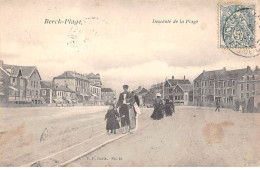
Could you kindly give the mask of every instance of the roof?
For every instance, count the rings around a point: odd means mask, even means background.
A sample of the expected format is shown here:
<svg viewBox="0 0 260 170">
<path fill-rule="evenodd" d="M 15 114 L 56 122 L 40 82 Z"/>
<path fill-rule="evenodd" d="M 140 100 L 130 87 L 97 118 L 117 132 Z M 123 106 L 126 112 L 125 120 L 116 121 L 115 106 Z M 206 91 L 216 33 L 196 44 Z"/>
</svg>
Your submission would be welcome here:
<svg viewBox="0 0 260 170">
<path fill-rule="evenodd" d="M 193 89 L 193 85 L 191 84 L 178 84 L 175 86 L 179 86 L 183 91 L 192 91 Z"/>
<path fill-rule="evenodd" d="M 103 88 L 102 87 L 101 92 L 112 92 L 114 91 L 110 88 Z"/>
<path fill-rule="evenodd" d="M 247 73 L 247 69 L 246 68 L 244 69 L 239 69 L 227 71 L 223 72 L 222 74 L 217 77 L 217 79 L 222 79 L 220 80 L 225 79 L 233 79 L 241 77 Z"/>
<path fill-rule="evenodd" d="M 171 86 L 174 86 L 178 84 L 191 84 L 189 80 L 187 79 L 167 79 L 169 80 L 165 80 L 169 82 Z"/>
<path fill-rule="evenodd" d="M 40 84 L 41 84 L 41 88 L 52 88 L 53 84 L 52 81 L 41 81 Z"/>
<path fill-rule="evenodd" d="M 55 86 L 54 85 L 53 90 L 59 91 L 70 92 L 76 92 L 72 90 L 64 85 L 59 85 L 61 86 Z"/>
<path fill-rule="evenodd" d="M 99 74 L 89 73 L 90 74 L 85 74 L 85 76 L 89 79 L 99 79 L 100 78 Z"/>
<path fill-rule="evenodd" d="M 142 94 L 150 92 L 146 89 L 144 88 L 143 88 L 142 89 L 139 93 Z"/>
<path fill-rule="evenodd" d="M 207 71 L 203 71 L 197 78 L 196 77 L 194 81 L 208 80 L 215 79 L 225 71 L 226 70 L 223 69 L 219 70 Z"/>
<path fill-rule="evenodd" d="M 18 77 L 19 73 L 23 75 L 21 76 L 28 79 L 29 77 L 30 79 L 30 77 L 34 71 L 35 70 L 37 70 L 38 74 L 39 73 L 36 67 L 37 66 L 23 66 L 13 65 L 3 64 L 3 67 L 2 67 L 8 74 L 9 75 L 13 77 Z M 40 74 L 39 75 L 40 77 Z"/>
<path fill-rule="evenodd" d="M 53 78 L 77 78 L 85 80 L 89 81 L 88 80 L 88 78 L 83 74 L 72 71 L 66 71 L 60 75 L 56 77 Z"/>
</svg>

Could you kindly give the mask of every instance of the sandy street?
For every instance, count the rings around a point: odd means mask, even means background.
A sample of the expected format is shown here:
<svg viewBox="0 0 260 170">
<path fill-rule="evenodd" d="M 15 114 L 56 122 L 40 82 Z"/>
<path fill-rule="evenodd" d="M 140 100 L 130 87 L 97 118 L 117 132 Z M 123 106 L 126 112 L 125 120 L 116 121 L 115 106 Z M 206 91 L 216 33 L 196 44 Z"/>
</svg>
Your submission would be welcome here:
<svg viewBox="0 0 260 170">
<path fill-rule="evenodd" d="M 222 109 L 220 113 L 214 112 L 214 108 L 202 108 L 178 106 L 173 116 L 157 121 L 150 119 L 152 109 L 143 108 L 142 113 L 139 117 L 139 127 L 137 131 L 130 134 L 108 144 L 103 147 L 68 164 L 67 166 L 260 166 L 260 147 L 259 143 L 260 135 L 260 114 L 241 113 L 226 109 Z M 0 166 L 58 166 L 64 162 L 80 155 L 105 142 L 120 136 L 121 134 L 106 135 L 104 116 L 108 107 L 51 107 L 49 108 L 0 108 Z"/>
<path fill-rule="evenodd" d="M 68 165 L 69 166 L 260 166 L 260 147 L 259 143 L 260 135 L 260 114 L 244 114 L 228 110 L 221 110 L 220 113 L 214 112 L 213 108 L 177 107 L 176 112 L 172 117 L 167 117 L 158 121 L 150 120 L 151 109 L 142 109 L 143 113 L 140 117 L 139 127 L 138 131 L 108 145 L 91 154 L 84 157 Z"/>
</svg>

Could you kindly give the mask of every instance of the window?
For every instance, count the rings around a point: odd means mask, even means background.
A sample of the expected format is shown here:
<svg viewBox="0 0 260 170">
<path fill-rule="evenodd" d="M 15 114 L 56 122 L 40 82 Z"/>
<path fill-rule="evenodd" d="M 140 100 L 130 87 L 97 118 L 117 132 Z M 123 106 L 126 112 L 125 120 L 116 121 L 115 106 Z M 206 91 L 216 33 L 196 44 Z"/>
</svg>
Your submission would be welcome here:
<svg viewBox="0 0 260 170">
<path fill-rule="evenodd" d="M 255 90 L 255 84 L 253 84 L 253 90 Z"/>
<path fill-rule="evenodd" d="M 241 93 L 241 98 L 243 98 L 243 93 Z"/>
<path fill-rule="evenodd" d="M 233 95 L 235 95 L 235 89 L 233 89 Z"/>
<path fill-rule="evenodd" d="M 252 92 L 252 95 L 255 96 L 255 92 Z"/>
<path fill-rule="evenodd" d="M 43 90 L 42 93 L 43 96 L 47 95 L 46 94 L 46 90 Z"/>
<path fill-rule="evenodd" d="M 247 92 L 249 89 L 249 84 L 247 84 Z"/>
<path fill-rule="evenodd" d="M 11 78 L 11 83 L 10 81 L 11 85 L 16 85 L 16 78 Z"/>
<path fill-rule="evenodd" d="M 246 97 L 249 98 L 249 93 L 246 93 Z"/>
<path fill-rule="evenodd" d="M 233 79 L 232 84 L 234 87 L 235 85 L 235 81 Z"/>
<path fill-rule="evenodd" d="M 223 87 L 226 87 L 226 82 L 224 80 L 223 85 Z"/>
<path fill-rule="evenodd" d="M 241 84 L 241 90 L 243 90 L 243 84 Z"/>
<path fill-rule="evenodd" d="M 223 92 L 224 96 L 226 93 L 226 89 L 224 89 Z"/>
<path fill-rule="evenodd" d="M 38 91 L 36 89 L 36 96 L 38 96 Z"/>
<path fill-rule="evenodd" d="M 247 80 L 249 80 L 249 76 L 247 76 Z"/>
<path fill-rule="evenodd" d="M 205 86 L 207 86 L 207 82 L 205 82 Z"/>
<path fill-rule="evenodd" d="M 212 85 L 212 81 L 210 79 L 209 84 L 211 87 Z"/>
</svg>

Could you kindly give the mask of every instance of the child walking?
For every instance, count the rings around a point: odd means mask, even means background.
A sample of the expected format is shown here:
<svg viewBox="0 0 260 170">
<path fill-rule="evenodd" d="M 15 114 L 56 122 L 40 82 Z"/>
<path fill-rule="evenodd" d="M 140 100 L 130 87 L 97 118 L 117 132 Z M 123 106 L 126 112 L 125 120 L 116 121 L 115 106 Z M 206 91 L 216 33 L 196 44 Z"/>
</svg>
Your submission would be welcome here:
<svg viewBox="0 0 260 170">
<path fill-rule="evenodd" d="M 119 116 L 119 115 L 116 109 L 115 110 L 115 106 L 114 104 L 110 104 L 109 108 L 106 115 L 105 116 L 105 120 L 107 121 L 106 124 L 106 128 L 108 135 L 109 133 L 109 129 L 111 134 L 112 133 L 116 134 L 116 129 L 119 129 L 120 128 L 119 123 L 117 119 Z"/>
</svg>

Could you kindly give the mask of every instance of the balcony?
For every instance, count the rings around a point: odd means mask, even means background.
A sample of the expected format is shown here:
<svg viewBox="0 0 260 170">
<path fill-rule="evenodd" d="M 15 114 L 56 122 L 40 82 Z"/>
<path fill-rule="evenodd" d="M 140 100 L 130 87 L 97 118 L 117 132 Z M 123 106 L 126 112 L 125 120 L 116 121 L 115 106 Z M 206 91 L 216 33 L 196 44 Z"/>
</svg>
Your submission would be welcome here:
<svg viewBox="0 0 260 170">
<path fill-rule="evenodd" d="M 32 99 L 31 97 L 25 97 L 13 96 L 9 96 L 9 101 L 25 101 L 29 102 L 33 100 Z"/>
</svg>

